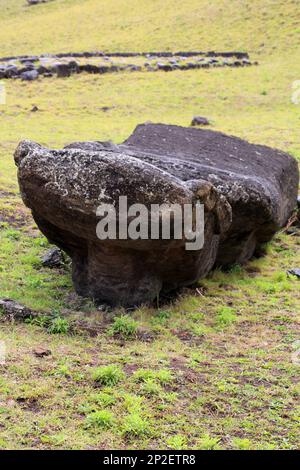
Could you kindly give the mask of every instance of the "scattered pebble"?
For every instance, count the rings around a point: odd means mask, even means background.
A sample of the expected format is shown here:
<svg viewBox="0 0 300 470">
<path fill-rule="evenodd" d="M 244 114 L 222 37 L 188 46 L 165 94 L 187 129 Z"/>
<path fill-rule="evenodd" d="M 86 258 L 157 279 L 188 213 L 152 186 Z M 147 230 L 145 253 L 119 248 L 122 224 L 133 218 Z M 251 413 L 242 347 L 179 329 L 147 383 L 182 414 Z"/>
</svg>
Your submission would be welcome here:
<svg viewBox="0 0 300 470">
<path fill-rule="evenodd" d="M 292 275 L 297 277 L 300 278 L 300 268 L 294 268 L 287 271 L 287 273 L 288 275 Z"/>
<path fill-rule="evenodd" d="M 58 248 L 52 248 L 44 255 L 42 259 L 42 263 L 44 267 L 55 268 L 61 267 L 64 263 L 64 259 L 62 251 Z"/>
<path fill-rule="evenodd" d="M 207 118 L 199 116 L 196 116 L 192 119 L 191 126 L 207 126 L 211 124 L 209 120 Z"/>
<path fill-rule="evenodd" d="M 42 358 L 51 355 L 51 350 L 47 349 L 43 347 L 37 347 L 32 350 L 32 351 L 35 356 L 39 358 Z"/>
</svg>

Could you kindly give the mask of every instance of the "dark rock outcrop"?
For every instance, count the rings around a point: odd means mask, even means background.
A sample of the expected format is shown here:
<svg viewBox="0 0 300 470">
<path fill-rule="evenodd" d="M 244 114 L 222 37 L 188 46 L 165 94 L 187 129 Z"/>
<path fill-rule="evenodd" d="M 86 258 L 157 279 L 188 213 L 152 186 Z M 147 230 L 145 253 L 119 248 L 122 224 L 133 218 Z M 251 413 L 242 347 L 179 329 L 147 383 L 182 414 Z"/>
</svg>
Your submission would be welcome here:
<svg viewBox="0 0 300 470">
<path fill-rule="evenodd" d="M 194 116 L 191 122 L 191 126 L 209 126 L 210 124 L 209 120 L 207 118 L 200 116 Z"/>
<path fill-rule="evenodd" d="M 74 143 L 59 151 L 50 150 L 28 141 L 22 142 L 14 153 L 23 201 L 31 209 L 36 222 L 47 238 L 68 253 L 72 259 L 74 287 L 79 294 L 113 305 L 131 306 L 154 300 L 160 293 L 191 284 L 208 273 L 215 263 L 224 265 L 249 259 L 260 244 L 270 239 L 277 229 L 284 225 L 296 205 L 298 184 L 298 169 L 296 161 L 285 153 L 262 146 L 258 146 L 217 132 L 163 125 L 147 124 L 138 126 L 133 134 L 121 146 L 108 142 L 90 142 Z M 152 204 L 175 203 L 182 207 L 189 202 L 195 208 L 196 202 L 203 202 L 205 209 L 204 244 L 201 249 L 190 251 L 185 249 L 186 238 L 174 239 L 135 239 L 99 240 L 96 234 L 97 218 L 96 211 L 99 204 L 110 203 L 118 210 L 118 197 L 126 195 L 129 204 L 142 203 L 149 209 Z"/>
</svg>

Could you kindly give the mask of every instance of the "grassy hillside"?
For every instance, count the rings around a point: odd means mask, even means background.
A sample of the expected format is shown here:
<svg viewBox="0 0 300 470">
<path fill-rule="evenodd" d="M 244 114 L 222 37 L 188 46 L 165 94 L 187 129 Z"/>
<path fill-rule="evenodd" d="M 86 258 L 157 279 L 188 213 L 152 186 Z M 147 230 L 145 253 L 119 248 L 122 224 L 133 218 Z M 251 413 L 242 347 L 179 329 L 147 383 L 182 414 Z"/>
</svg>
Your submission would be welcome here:
<svg viewBox="0 0 300 470">
<path fill-rule="evenodd" d="M 278 50 L 283 51 L 300 49 L 300 24 L 297 0 L 248 0 L 200 0 L 116 0 L 112 1 L 102 0 L 56 0 L 47 4 L 31 7 L 26 6 L 26 0 L 0 0 L 1 21 L 0 40 L 1 55 L 20 53 L 35 53 L 77 50 L 139 51 L 150 49 L 157 50 L 192 49 L 205 50 L 210 49 L 228 50 L 237 49 L 258 53 L 265 50 L 274 54 Z"/>
<path fill-rule="evenodd" d="M 300 27 L 297 1 L 222 1 L 190 0 L 186 1 L 168 0 L 58 0 L 36 7 L 25 7 L 25 0 L 0 0 L 0 55 L 100 49 L 108 50 L 197 49 L 248 50 L 259 62 L 259 66 L 239 69 L 218 69 L 165 73 L 126 73 L 94 76 L 83 74 L 66 79 L 40 79 L 35 82 L 6 81 L 7 103 L 0 111 L 0 298 L 9 297 L 41 312 L 42 318 L 25 324 L 0 322 L 0 340 L 5 341 L 7 352 L 6 364 L 0 366 L 0 448 L 111 448 L 292 449 L 299 447 L 299 364 L 293 360 L 300 334 L 300 299 L 299 280 L 285 275 L 288 268 L 300 266 L 300 237 L 281 233 L 268 245 L 266 257 L 252 261 L 245 267 L 235 266 L 228 274 L 216 271 L 199 283 L 200 291 L 187 291 L 171 305 L 139 309 L 121 320 L 111 320 L 114 315 L 127 312 L 111 312 L 109 318 L 91 304 L 75 296 L 71 285 L 69 269 L 51 270 L 42 267 L 40 258 L 48 249 L 48 243 L 39 233 L 19 196 L 12 154 L 20 139 L 29 138 L 51 147 L 59 147 L 74 140 L 111 139 L 120 143 L 139 122 L 150 121 L 188 125 L 195 114 L 207 116 L 212 122 L 211 128 L 286 150 L 300 158 L 300 106 L 291 103 L 292 82 L 300 79 L 299 47 Z M 100 323 L 100 333 L 97 337 L 69 332 L 74 321 L 83 318 L 91 325 Z M 38 345 L 50 349 L 52 354 L 38 359 L 33 351 Z M 116 383 L 99 384 L 94 378 L 113 376 Z M 96 369 L 112 365 L 119 367 L 106 371 Z M 38 106 L 39 112 L 31 112 L 33 104 Z M 104 113 L 103 106 L 111 108 Z"/>
</svg>

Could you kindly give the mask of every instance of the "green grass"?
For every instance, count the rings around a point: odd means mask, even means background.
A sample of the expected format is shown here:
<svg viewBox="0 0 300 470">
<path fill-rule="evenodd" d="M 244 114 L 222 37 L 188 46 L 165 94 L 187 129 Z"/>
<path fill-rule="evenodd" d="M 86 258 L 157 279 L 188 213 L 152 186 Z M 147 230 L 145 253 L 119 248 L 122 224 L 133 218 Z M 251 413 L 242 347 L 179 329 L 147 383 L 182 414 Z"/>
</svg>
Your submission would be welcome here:
<svg viewBox="0 0 300 470">
<path fill-rule="evenodd" d="M 222 327 L 228 326 L 236 320 L 236 315 L 233 308 L 228 307 L 221 307 L 217 312 L 217 323 Z"/>
<path fill-rule="evenodd" d="M 57 0 L 48 4 L 28 9 L 24 0 L 0 0 L 2 23 L 0 34 L 1 48 L 3 56 L 14 53 L 33 53 L 83 50 L 132 51 L 151 50 L 200 50 L 231 50 L 235 49 L 259 52 L 266 48 L 274 54 L 280 47 L 285 50 L 288 41 L 288 47 L 298 46 L 299 24 L 297 0 L 264 0 L 263 4 L 258 0 L 216 0 L 212 3 L 208 0 L 182 2 L 178 0 L 121 0 L 110 2 L 103 0 Z M 52 33 L 55 24 L 55 34 Z"/>
<path fill-rule="evenodd" d="M 151 433 L 150 429 L 150 425 L 147 419 L 142 417 L 136 412 L 130 414 L 126 417 L 123 429 L 123 433 L 128 437 L 142 437 Z"/>
<path fill-rule="evenodd" d="M 52 319 L 51 320 L 48 329 L 49 333 L 52 334 L 67 334 L 69 330 L 69 324 L 67 320 L 63 318 L 59 317 L 57 317 Z"/>
<path fill-rule="evenodd" d="M 57 0 L 38 7 L 26 8 L 24 0 L 1 1 L 0 55 L 94 49 L 119 50 L 231 49 L 248 50 L 260 65 L 243 69 L 220 69 L 165 73 L 127 73 L 98 76 L 82 75 L 65 79 L 46 79 L 31 83 L 6 80 L 7 104 L 0 107 L 0 298 L 12 298 L 40 312 L 40 317 L 22 324 L 5 321 L 0 322 L 0 340 L 5 341 L 7 352 L 6 364 L 0 366 L 0 448 L 11 449 L 148 449 L 295 449 L 299 447 L 299 365 L 293 362 L 300 334 L 300 301 L 299 280 L 285 275 L 287 270 L 300 265 L 300 236 L 277 235 L 267 247 L 266 257 L 252 261 L 245 267 L 236 266 L 229 272 L 215 271 L 198 285 L 202 293 L 189 291 L 169 305 L 157 309 L 144 307 L 132 312 L 113 312 L 110 316 L 75 295 L 72 288 L 70 268 L 49 270 L 41 265 L 41 257 L 49 248 L 20 199 L 12 154 L 20 139 L 29 138 L 56 149 L 75 140 L 113 140 L 121 143 L 139 122 L 148 121 L 188 125 L 195 114 L 207 116 L 213 123 L 211 128 L 289 151 L 299 158 L 300 107 L 291 103 L 292 82 L 300 79 L 298 5 L 296 1 L 215 1 L 147 1 Z M 89 327 L 100 327 L 96 337 L 72 327 L 78 321 Z M 52 354 L 38 359 L 33 351 L 38 345 L 50 349 Z M 39 112 L 30 113 L 33 103 L 38 106 Z M 141 331 L 149 333 L 149 340 L 144 341 Z M 112 108 L 105 114 L 101 109 L 104 105 Z"/>
<path fill-rule="evenodd" d="M 121 337 L 125 338 L 129 338 L 135 335 L 137 331 L 138 324 L 133 318 L 128 315 L 120 315 L 115 318 L 111 328 L 111 334 L 114 335 L 118 335 Z"/>
<path fill-rule="evenodd" d="M 86 421 L 86 426 L 89 427 L 104 428 L 108 428 L 112 427 L 114 423 L 114 419 L 113 415 L 110 411 L 106 410 L 100 410 L 92 413 L 87 416 Z"/>
<path fill-rule="evenodd" d="M 92 376 L 94 381 L 99 384 L 101 385 L 110 386 L 116 385 L 119 381 L 123 379 L 125 376 L 123 372 L 118 366 L 113 365 L 110 365 L 106 366 L 100 367 L 94 370 Z"/>
</svg>

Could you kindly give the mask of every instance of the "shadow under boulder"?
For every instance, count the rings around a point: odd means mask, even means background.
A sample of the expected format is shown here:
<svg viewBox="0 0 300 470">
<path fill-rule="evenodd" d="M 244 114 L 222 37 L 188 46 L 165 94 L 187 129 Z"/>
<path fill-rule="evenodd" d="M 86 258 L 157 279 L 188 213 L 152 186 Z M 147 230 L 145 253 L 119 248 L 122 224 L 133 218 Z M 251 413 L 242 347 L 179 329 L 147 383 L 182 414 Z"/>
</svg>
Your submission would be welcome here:
<svg viewBox="0 0 300 470">
<path fill-rule="evenodd" d="M 134 306 L 153 300 L 161 294 L 193 283 L 208 273 L 216 263 L 224 265 L 243 262 L 250 258 L 259 245 L 269 240 L 276 231 L 286 223 L 297 203 L 298 169 L 296 161 L 285 153 L 262 146 L 255 145 L 217 132 L 157 124 L 145 124 L 137 127 L 133 134 L 121 145 L 105 142 L 82 142 L 71 144 L 61 151 L 50 150 L 30 141 L 21 142 L 15 153 L 20 188 L 24 202 L 32 211 L 34 219 L 45 236 L 72 257 L 74 287 L 79 294 L 112 305 Z M 150 213 L 147 223 L 147 237 L 133 239 L 119 236 L 100 240 L 96 231 L 99 220 L 98 207 L 106 204 L 114 208 L 117 218 L 117 226 L 121 226 L 120 196 L 127 196 L 127 205 L 142 204 Z M 152 205 L 160 205 L 157 222 L 161 227 L 169 205 L 176 204 L 183 212 L 187 204 L 191 207 L 191 227 L 195 228 L 199 201 L 204 206 L 204 241 L 198 249 L 186 249 L 189 238 L 184 231 L 179 239 L 175 237 L 175 218 L 170 217 L 170 238 L 165 240 L 160 230 L 158 238 L 151 237 Z M 129 217 L 127 225 L 134 219 Z"/>
</svg>

